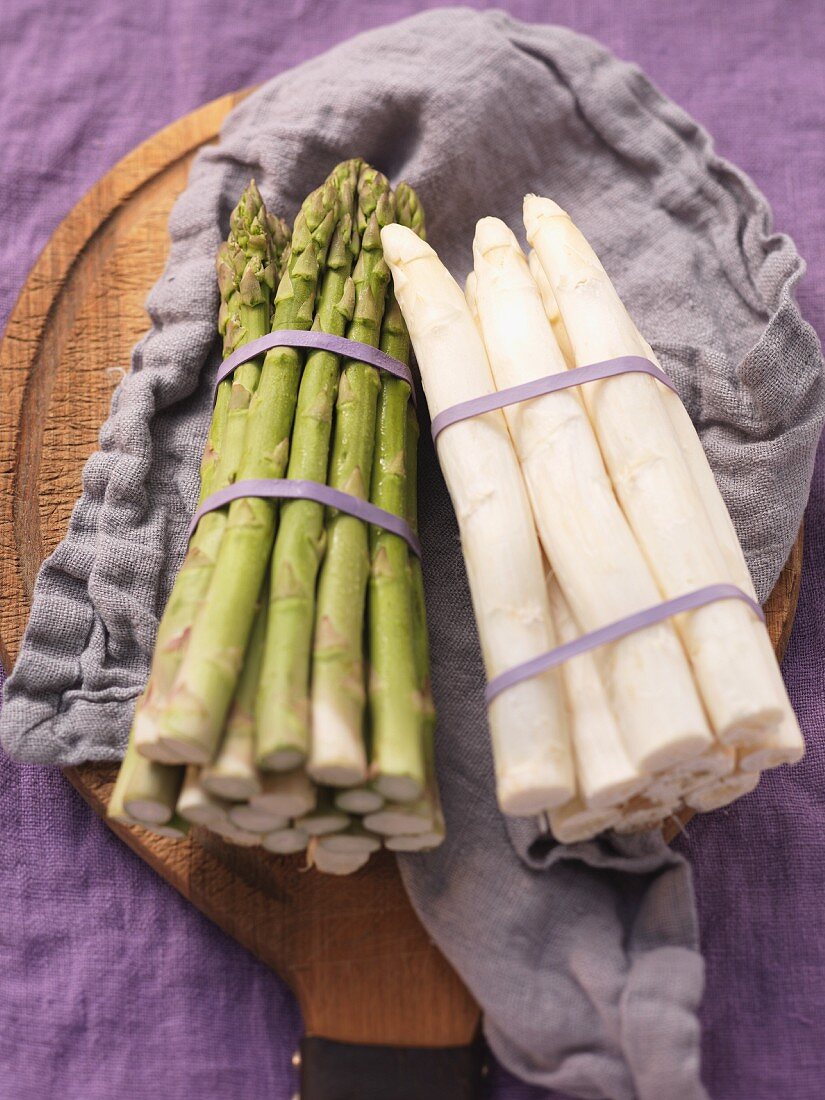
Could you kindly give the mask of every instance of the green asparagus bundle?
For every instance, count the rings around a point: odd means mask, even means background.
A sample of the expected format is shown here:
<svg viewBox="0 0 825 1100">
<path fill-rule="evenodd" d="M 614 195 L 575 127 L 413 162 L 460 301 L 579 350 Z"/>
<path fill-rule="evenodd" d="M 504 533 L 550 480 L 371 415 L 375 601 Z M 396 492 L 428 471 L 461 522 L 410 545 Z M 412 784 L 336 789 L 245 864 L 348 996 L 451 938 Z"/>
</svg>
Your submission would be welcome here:
<svg viewBox="0 0 825 1100">
<path fill-rule="evenodd" d="M 249 496 L 201 516 L 161 622 L 149 682 L 137 709 L 130 743 L 113 794 L 110 815 L 169 836 L 184 836 L 191 824 L 211 829 L 229 842 L 286 854 L 306 850 L 318 870 L 340 873 L 356 870 L 383 841 L 399 850 L 418 850 L 438 844 L 444 831 L 434 781 L 429 663 L 420 564 L 401 537 L 308 498 L 285 501 Z M 201 470 L 201 500 L 237 481 L 279 478 L 324 483 L 415 523 L 417 423 L 407 381 L 331 351 L 278 347 L 238 368 L 219 386 Z M 384 175 L 357 159 L 342 162 L 304 202 L 291 232 L 267 211 L 254 182 L 246 189 L 230 220 L 230 232 L 217 257 L 224 357 L 270 330 L 310 330 L 371 345 L 408 364 L 411 347 L 382 253 L 380 231 L 395 219 L 423 235 L 423 216 L 416 194 L 402 183 L 394 195 Z"/>
</svg>

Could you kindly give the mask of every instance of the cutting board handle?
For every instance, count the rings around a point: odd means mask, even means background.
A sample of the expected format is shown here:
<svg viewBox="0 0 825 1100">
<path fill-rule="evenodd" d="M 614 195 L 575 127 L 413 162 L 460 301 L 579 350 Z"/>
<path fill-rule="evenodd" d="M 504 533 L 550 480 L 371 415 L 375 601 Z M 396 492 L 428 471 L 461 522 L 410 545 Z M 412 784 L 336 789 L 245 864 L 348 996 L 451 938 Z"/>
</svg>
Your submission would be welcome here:
<svg viewBox="0 0 825 1100">
<path fill-rule="evenodd" d="M 301 1043 L 301 1079 L 300 1100 L 479 1100 L 484 1072 L 484 1046 L 479 1036 L 471 1045 L 447 1047 L 402 1047 L 345 1043 L 318 1037 L 305 1037 Z"/>
</svg>

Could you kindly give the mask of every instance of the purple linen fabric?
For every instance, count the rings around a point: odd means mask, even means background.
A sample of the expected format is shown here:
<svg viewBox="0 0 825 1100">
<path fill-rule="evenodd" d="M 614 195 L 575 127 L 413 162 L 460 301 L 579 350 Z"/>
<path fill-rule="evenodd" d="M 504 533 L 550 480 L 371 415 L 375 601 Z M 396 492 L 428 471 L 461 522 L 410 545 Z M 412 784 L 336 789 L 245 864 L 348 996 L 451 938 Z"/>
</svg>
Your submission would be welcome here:
<svg viewBox="0 0 825 1100">
<path fill-rule="evenodd" d="M 0 1100 L 72 1100 L 117 1095 L 125 1100 L 224 1096 L 286 1098 L 295 1090 L 288 1061 L 300 1022 L 282 983 L 176 896 L 107 832 L 56 773 L 13 765 L 2 758 L 0 884 Z M 247 0 L 228 6 L 209 0 L 150 3 L 4 0 L 0 13 L 0 139 L 0 326 L 33 260 L 58 221 L 90 185 L 132 146 L 175 117 L 220 93 L 259 81 L 353 33 L 432 5 L 386 0 L 309 3 L 293 0 L 271 8 L 268 20 Z M 708 974 L 704 1010 L 704 1077 L 715 1100 L 766 1100 L 782 1089 L 797 1100 L 822 1097 L 825 1072 L 825 811 L 821 791 L 824 704 L 822 694 L 825 594 L 825 455 L 820 454 L 809 511 L 805 577 L 799 616 L 785 670 L 810 743 L 803 765 L 771 775 L 738 806 L 695 821 L 679 844 L 694 864 Z M 811 270 L 798 295 L 809 320 L 825 333 L 825 235 L 820 214 L 825 160 L 823 89 L 825 82 L 825 11 L 813 0 L 767 0 L 721 5 L 702 0 L 667 6 L 648 0 L 627 3 L 524 0 L 506 5 L 517 18 L 565 23 L 601 39 L 621 56 L 632 59 L 715 135 L 719 150 L 751 175 L 773 203 L 777 227 L 792 233 Z M 496 1100 L 547 1096 L 496 1073 L 492 1090 Z"/>
</svg>

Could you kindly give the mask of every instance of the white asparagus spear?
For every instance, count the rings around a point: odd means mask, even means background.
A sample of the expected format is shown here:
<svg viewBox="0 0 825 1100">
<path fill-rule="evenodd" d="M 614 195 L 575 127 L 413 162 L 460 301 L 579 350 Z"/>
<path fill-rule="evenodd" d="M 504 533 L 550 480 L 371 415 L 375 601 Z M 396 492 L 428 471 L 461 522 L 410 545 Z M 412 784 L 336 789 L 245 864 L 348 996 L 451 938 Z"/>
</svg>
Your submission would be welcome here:
<svg viewBox="0 0 825 1100">
<path fill-rule="evenodd" d="M 749 772 L 743 772 L 733 776 L 707 784 L 685 795 L 685 801 L 688 806 L 701 812 L 708 812 L 725 806 L 755 789 L 761 777 L 759 773 Z"/>
<path fill-rule="evenodd" d="M 594 653 L 585 653 L 566 662 L 562 669 L 569 708 L 570 723 L 580 796 L 591 810 L 604 809 L 624 802 L 639 792 L 649 781 L 630 760 L 609 702 Z M 556 578 L 551 574 L 548 578 L 550 605 L 561 643 L 573 641 L 581 633 Z"/>
<path fill-rule="evenodd" d="M 715 741 L 710 748 L 700 756 L 668 770 L 668 775 L 675 778 L 684 775 L 692 775 L 705 774 L 719 778 L 732 773 L 737 768 L 737 757 L 736 750 Z"/>
<path fill-rule="evenodd" d="M 561 391 L 507 407 L 505 412 L 522 466 L 542 544 L 575 619 L 583 630 L 591 631 L 660 602 L 660 592 L 614 494 L 588 415 L 573 391 Z M 649 773 L 705 751 L 713 741 L 682 646 L 671 623 L 662 623 L 634 633 L 593 656 L 602 667 L 609 699 L 628 752 L 639 771 Z M 499 219 L 485 218 L 478 223 L 474 245 L 477 302 L 482 332 L 496 384 L 500 390 L 551 374 L 564 374 L 567 368 L 544 312 L 541 297 L 512 231 Z"/>
<path fill-rule="evenodd" d="M 559 310 L 558 304 L 552 289 L 535 251 L 531 250 L 528 259 L 529 269 L 539 290 L 546 315 L 550 323 L 558 345 L 568 367 L 575 367 L 575 359 L 568 334 Z"/>
<path fill-rule="evenodd" d="M 472 317 L 477 326 L 481 325 L 478 314 L 477 291 L 477 280 L 474 271 L 471 270 L 468 274 L 465 281 L 465 298 Z"/>
<path fill-rule="evenodd" d="M 502 413 L 496 412 L 455 424 L 441 434 L 436 448 L 456 512 L 487 675 L 493 677 L 554 647 L 555 641 L 537 536 L 519 466 Z M 495 390 L 483 344 L 460 288 L 429 246 L 408 229 L 392 223 L 382 231 L 383 252 L 392 272 L 397 296 L 411 336 L 432 416 L 463 400 Z M 514 686 L 493 699 L 489 712 L 499 803 L 506 814 L 529 815 L 570 800 L 576 787 L 560 676 L 551 671 Z"/>
<path fill-rule="evenodd" d="M 660 392 L 687 465 L 700 495 L 728 569 L 730 581 L 756 599 L 749 569 L 733 523 L 696 430 L 685 407 L 677 395 L 662 386 Z M 783 697 L 783 712 L 779 724 L 757 745 L 741 754 L 740 767 L 746 771 L 760 771 L 786 763 L 796 763 L 804 753 L 804 741 L 787 693 L 768 632 L 755 621 L 753 627 L 759 647 L 764 654 L 778 693 Z M 661 367 L 650 345 L 640 336 L 648 358 Z"/>
<path fill-rule="evenodd" d="M 644 831 L 657 827 L 675 812 L 678 807 L 669 803 L 658 803 L 645 798 L 636 798 L 620 809 L 620 820 L 613 826 L 615 833 L 626 834 Z"/>
<path fill-rule="evenodd" d="M 620 502 L 666 598 L 670 598 L 699 587 L 729 580 L 729 571 L 654 380 L 641 374 L 630 374 L 585 385 L 581 390 Z M 780 720 L 784 712 L 784 692 L 779 692 L 765 650 L 755 642 L 752 611 L 740 603 L 727 599 L 678 617 L 676 624 L 686 645 L 714 730 L 724 743 L 757 745 Z M 646 355 L 646 349 L 598 258 L 563 210 L 550 200 L 528 195 L 524 206 L 526 233 L 550 281 L 579 365 L 624 355 Z"/>
<path fill-rule="evenodd" d="M 620 821 L 620 812 L 618 808 L 609 808 L 601 810 L 591 810 L 577 796 L 565 805 L 549 812 L 550 828 L 555 838 L 562 843 L 569 844 L 591 839 L 607 829 L 611 828 Z"/>
</svg>

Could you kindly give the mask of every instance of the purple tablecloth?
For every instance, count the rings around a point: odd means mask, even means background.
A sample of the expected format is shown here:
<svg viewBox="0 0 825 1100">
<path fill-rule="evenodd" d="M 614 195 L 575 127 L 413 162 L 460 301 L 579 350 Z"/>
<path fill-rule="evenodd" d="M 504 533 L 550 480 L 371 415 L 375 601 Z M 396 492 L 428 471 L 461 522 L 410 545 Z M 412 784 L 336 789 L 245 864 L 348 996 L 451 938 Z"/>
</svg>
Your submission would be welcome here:
<svg viewBox="0 0 825 1100">
<path fill-rule="evenodd" d="M 0 755 L 0 1100 L 94 1100 L 100 1098 L 287 1100 L 296 1088 L 289 1060 L 300 1028 L 299 1012 L 281 982 L 186 903 L 115 839 L 55 772 L 15 765 Z M 265 79 L 359 30 L 435 5 L 401 0 L 294 0 L 270 5 L 241 0 L 142 0 L 2 0 L 0 15 L 0 328 L 34 259 L 63 215 L 117 159 L 160 127 L 219 94 Z M 694 864 L 708 979 L 703 1011 L 705 1079 L 714 1100 L 817 1100 L 825 1095 L 825 804 L 822 792 L 825 628 L 825 450 L 821 449 L 808 515 L 803 592 L 785 670 L 810 745 L 804 764 L 769 776 L 752 795 L 732 808 L 696 820 L 678 843 Z M 720 150 L 752 175 L 773 203 L 777 227 L 793 234 L 811 269 L 798 292 L 805 314 L 825 334 L 825 9 L 817 0 L 685 0 L 681 2 L 597 0 L 516 0 L 505 6 L 518 18 L 563 23 L 598 37 L 623 57 L 637 61 L 662 88 L 709 128 Z M 536 1100 L 543 1095 L 495 1072 L 492 1091 L 497 1100 Z"/>
</svg>

